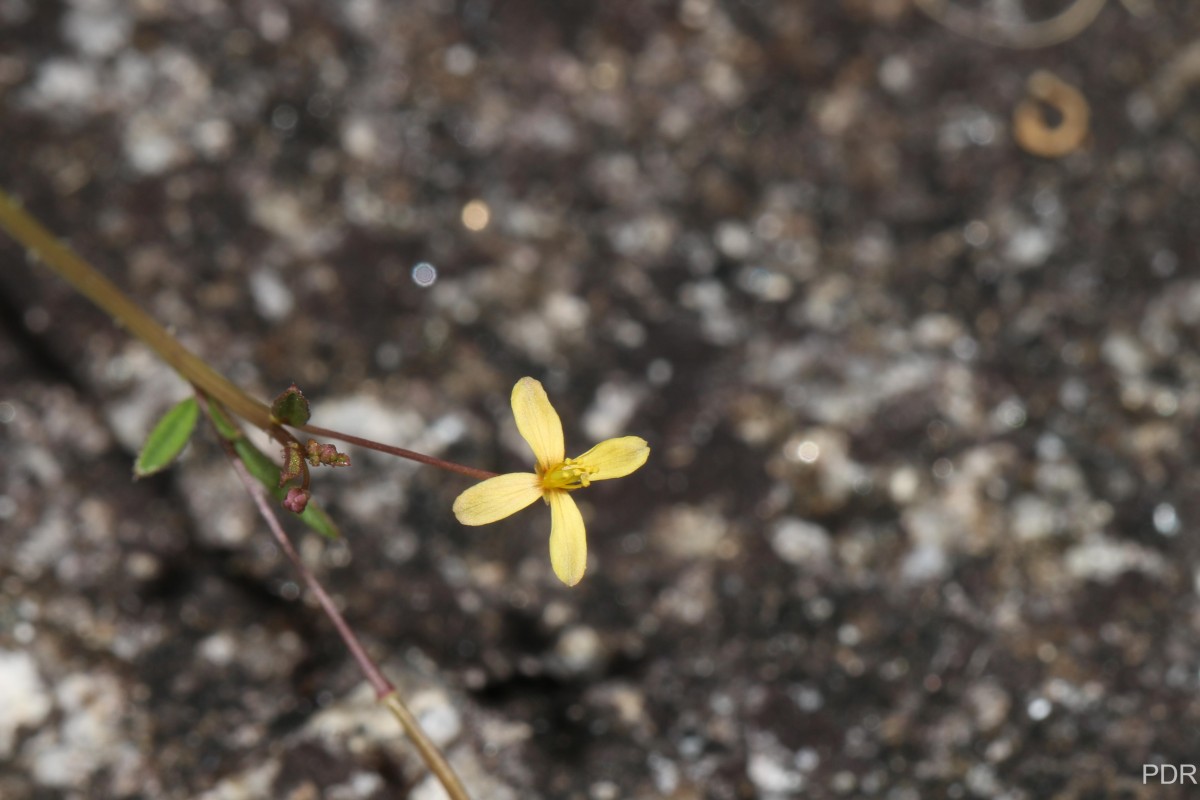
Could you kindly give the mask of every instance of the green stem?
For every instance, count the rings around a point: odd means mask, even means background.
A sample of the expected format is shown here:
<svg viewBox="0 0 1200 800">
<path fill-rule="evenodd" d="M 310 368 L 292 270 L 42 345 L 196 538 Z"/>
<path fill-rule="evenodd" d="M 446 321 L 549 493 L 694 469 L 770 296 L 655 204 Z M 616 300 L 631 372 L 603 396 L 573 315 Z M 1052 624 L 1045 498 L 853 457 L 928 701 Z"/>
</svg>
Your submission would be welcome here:
<svg viewBox="0 0 1200 800">
<path fill-rule="evenodd" d="M 30 256 L 37 258 L 53 270 L 130 332 L 156 351 L 161 358 L 187 380 L 247 422 L 264 429 L 271 425 L 270 408 L 251 397 L 185 347 L 109 280 L 58 240 L 23 209 L 17 201 L 0 189 L 0 225 L 25 247 Z"/>
<path fill-rule="evenodd" d="M 23 209 L 17 200 L 0 189 L 0 227 L 6 230 L 36 258 L 53 270 L 130 332 L 149 346 L 169 365 L 199 390 L 245 421 L 268 432 L 280 429 L 268 406 L 247 394 L 184 346 L 109 280 L 55 237 Z M 496 474 L 356 436 L 314 426 L 302 426 L 301 430 L 394 455 L 478 479 L 488 479 Z"/>
<path fill-rule="evenodd" d="M 416 719 L 395 690 L 379 698 L 401 725 L 431 771 L 437 778 L 452 800 L 470 800 L 457 776 L 441 752 L 424 733 Z"/>
</svg>

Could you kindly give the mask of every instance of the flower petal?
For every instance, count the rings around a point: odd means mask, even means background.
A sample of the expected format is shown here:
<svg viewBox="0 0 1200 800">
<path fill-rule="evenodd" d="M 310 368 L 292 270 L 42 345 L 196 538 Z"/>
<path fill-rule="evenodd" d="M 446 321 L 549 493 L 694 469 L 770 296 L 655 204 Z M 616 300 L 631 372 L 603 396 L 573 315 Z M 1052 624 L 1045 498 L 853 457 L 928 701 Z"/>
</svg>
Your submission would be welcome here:
<svg viewBox="0 0 1200 800">
<path fill-rule="evenodd" d="M 604 440 L 576 459 L 580 465 L 596 469 L 590 476 L 591 481 L 612 479 L 626 476 L 638 469 L 646 462 L 650 451 L 648 443 L 636 435 Z"/>
<path fill-rule="evenodd" d="M 529 445 L 543 471 L 550 469 L 562 463 L 564 459 L 564 443 L 561 423 L 558 415 L 550 403 L 541 382 L 529 377 L 524 377 L 517 382 L 512 392 L 511 403 L 518 430 Z"/>
<path fill-rule="evenodd" d="M 587 551 L 585 526 L 577 505 L 566 491 L 552 491 L 547 494 L 552 514 L 552 527 L 549 544 L 552 567 L 558 578 L 569 586 L 575 586 L 582 578 L 586 569 Z"/>
<path fill-rule="evenodd" d="M 453 505 L 453 510 L 460 523 L 467 525 L 480 525 L 490 523 L 511 515 L 531 504 L 543 494 L 540 479 L 534 473 L 511 473 L 491 478 L 469 488 L 458 496 Z"/>
</svg>

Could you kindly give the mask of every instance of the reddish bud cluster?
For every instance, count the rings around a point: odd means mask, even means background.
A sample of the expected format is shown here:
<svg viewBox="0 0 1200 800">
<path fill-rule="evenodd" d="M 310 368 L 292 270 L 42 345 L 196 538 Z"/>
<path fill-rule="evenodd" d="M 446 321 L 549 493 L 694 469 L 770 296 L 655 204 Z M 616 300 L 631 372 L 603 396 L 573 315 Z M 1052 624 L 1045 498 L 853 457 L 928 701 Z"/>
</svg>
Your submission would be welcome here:
<svg viewBox="0 0 1200 800">
<path fill-rule="evenodd" d="M 325 465 L 334 467 L 351 466 L 350 457 L 346 454 L 338 452 L 335 446 L 331 444 L 322 444 L 310 438 L 307 443 L 307 459 L 310 465 L 314 466 Z"/>
</svg>

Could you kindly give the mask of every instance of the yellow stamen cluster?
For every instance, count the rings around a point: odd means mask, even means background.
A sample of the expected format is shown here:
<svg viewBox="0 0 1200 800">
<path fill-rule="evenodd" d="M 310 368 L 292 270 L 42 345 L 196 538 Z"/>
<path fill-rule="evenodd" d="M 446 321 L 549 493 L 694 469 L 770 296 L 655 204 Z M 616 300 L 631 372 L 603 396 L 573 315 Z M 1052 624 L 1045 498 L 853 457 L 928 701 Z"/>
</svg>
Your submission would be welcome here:
<svg viewBox="0 0 1200 800">
<path fill-rule="evenodd" d="M 541 477 L 543 488 L 547 490 L 556 489 L 572 490 L 589 486 L 591 482 L 591 476 L 600 470 L 596 467 L 581 464 L 578 459 L 567 458 L 560 464 L 545 472 Z"/>
</svg>

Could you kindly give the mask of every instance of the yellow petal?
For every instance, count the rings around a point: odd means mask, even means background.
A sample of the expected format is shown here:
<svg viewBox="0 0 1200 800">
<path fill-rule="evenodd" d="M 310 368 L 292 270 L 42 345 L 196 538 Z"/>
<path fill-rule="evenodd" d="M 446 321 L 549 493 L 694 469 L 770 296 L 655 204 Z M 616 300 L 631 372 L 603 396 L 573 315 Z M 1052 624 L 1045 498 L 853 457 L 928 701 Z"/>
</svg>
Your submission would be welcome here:
<svg viewBox="0 0 1200 800">
<path fill-rule="evenodd" d="M 647 441 L 634 435 L 606 440 L 596 445 L 576 460 L 582 466 L 596 469 L 589 476 L 591 481 L 603 480 L 624 477 L 641 467 L 647 460 L 650 450 Z"/>
<path fill-rule="evenodd" d="M 552 527 L 549 544 L 552 567 L 558 578 L 569 586 L 575 586 L 582 578 L 586 568 L 587 551 L 585 527 L 581 514 L 574 500 L 564 491 L 550 491 L 548 497 L 552 514 Z"/>
<path fill-rule="evenodd" d="M 458 520 L 465 525 L 482 525 L 507 517 L 526 507 L 542 496 L 541 482 L 534 473 L 513 473 L 494 477 L 473 486 L 459 495 L 452 506 Z"/>
<path fill-rule="evenodd" d="M 543 472 L 558 465 L 564 461 L 564 443 L 561 423 L 540 382 L 530 377 L 524 377 L 518 381 L 513 390 L 511 400 L 514 415 L 519 432 L 530 446 Z"/>
</svg>

